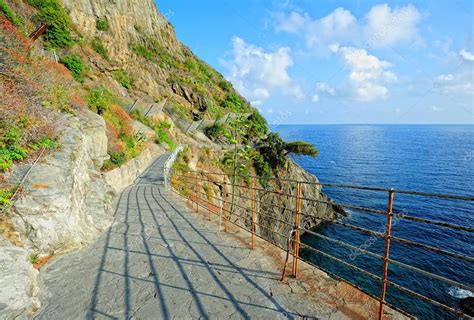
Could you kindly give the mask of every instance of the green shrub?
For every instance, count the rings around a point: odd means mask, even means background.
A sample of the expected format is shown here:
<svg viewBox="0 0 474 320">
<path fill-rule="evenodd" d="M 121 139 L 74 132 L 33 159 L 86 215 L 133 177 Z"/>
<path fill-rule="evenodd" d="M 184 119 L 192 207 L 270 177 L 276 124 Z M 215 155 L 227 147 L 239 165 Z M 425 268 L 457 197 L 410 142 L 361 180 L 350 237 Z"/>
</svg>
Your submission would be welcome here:
<svg viewBox="0 0 474 320">
<path fill-rule="evenodd" d="M 0 171 L 5 171 L 9 169 L 12 165 L 14 161 L 22 160 L 27 157 L 28 153 L 27 149 L 21 146 L 21 139 L 22 131 L 20 127 L 16 126 L 11 128 L 10 128 L 4 133 L 0 135 Z"/>
<path fill-rule="evenodd" d="M 132 85 L 132 82 L 128 75 L 126 74 L 124 70 L 121 69 L 114 72 L 113 73 L 113 78 L 118 82 L 119 82 L 121 86 L 128 90 L 131 89 Z"/>
<path fill-rule="evenodd" d="M 235 113 L 240 113 L 246 110 L 246 104 L 238 94 L 234 93 L 231 93 L 226 96 L 226 98 L 224 102 L 224 107 L 229 110 Z"/>
<path fill-rule="evenodd" d="M 207 136 L 213 140 L 216 140 L 222 137 L 223 137 L 225 130 L 224 125 L 216 122 L 212 125 L 206 128 L 205 131 L 206 136 Z"/>
<path fill-rule="evenodd" d="M 10 200 L 17 188 L 15 187 L 13 188 L 0 188 L 0 209 L 2 206 L 9 205 L 11 202 L 11 200 Z"/>
<path fill-rule="evenodd" d="M 108 90 L 102 87 L 98 87 L 91 89 L 87 97 L 87 103 L 90 109 L 100 114 L 104 114 L 105 112 L 114 101 L 114 97 L 112 93 Z"/>
<path fill-rule="evenodd" d="M 96 28 L 101 31 L 108 31 L 110 28 L 109 22 L 108 22 L 107 18 L 100 18 L 96 20 Z"/>
<path fill-rule="evenodd" d="M 112 163 L 115 165 L 120 166 L 124 163 L 125 163 L 126 158 L 125 153 L 121 152 L 109 152 L 110 159 L 109 159 L 111 163 Z"/>
<path fill-rule="evenodd" d="M 253 167 L 254 167 L 256 173 L 259 178 L 259 181 L 261 185 L 265 188 L 267 188 L 269 184 L 269 181 L 272 176 L 272 171 L 270 165 L 266 162 L 264 158 L 260 153 L 256 153 L 254 157 Z"/>
<path fill-rule="evenodd" d="M 231 92 L 233 87 L 232 88 L 232 84 L 230 82 L 225 80 L 221 80 L 218 85 L 219 85 L 219 86 L 223 91 L 227 92 Z"/>
<path fill-rule="evenodd" d="M 249 131 L 249 135 L 253 137 L 260 137 L 268 133 L 268 125 L 266 120 L 257 110 L 253 110 L 253 111 L 249 118 L 248 119 L 251 125 L 250 126 Z"/>
<path fill-rule="evenodd" d="M 104 45 L 102 41 L 99 37 L 96 37 L 92 40 L 91 45 L 92 47 L 95 52 L 96 52 L 106 60 L 109 60 L 108 52 Z"/>
<path fill-rule="evenodd" d="M 150 61 L 153 60 L 154 54 L 153 56 L 153 52 L 152 52 L 144 46 L 139 44 L 135 44 L 131 47 L 133 52 L 138 56 L 145 58 L 145 59 Z"/>
<path fill-rule="evenodd" d="M 36 150 L 44 148 L 47 149 L 55 149 L 57 146 L 57 142 L 52 139 L 48 137 L 45 137 L 28 145 L 31 149 Z"/>
<path fill-rule="evenodd" d="M 292 142 L 286 143 L 285 146 L 286 154 L 292 153 L 298 155 L 305 155 L 313 157 L 315 157 L 319 155 L 319 150 L 317 150 L 315 146 L 309 143 L 302 141 L 294 141 Z"/>
<path fill-rule="evenodd" d="M 23 21 L 17 16 L 4 0 L 0 0 L 0 12 L 4 12 L 3 13 L 10 22 L 11 22 L 18 27 L 23 25 Z"/>
<path fill-rule="evenodd" d="M 264 160 L 269 164 L 272 169 L 276 169 L 283 166 L 286 162 L 285 151 L 285 143 L 281 137 L 276 133 L 270 133 L 266 139 L 262 140 L 259 144 L 258 149 Z"/>
<path fill-rule="evenodd" d="M 43 102 L 43 104 L 45 107 L 57 109 L 68 113 L 72 112 L 70 103 L 69 98 L 69 92 L 64 85 L 59 83 L 54 84 L 47 87 L 47 91 L 45 92 L 46 98 Z"/>
<path fill-rule="evenodd" d="M 39 9 L 38 16 L 40 20 L 48 25 L 45 35 L 45 39 L 50 47 L 55 48 L 71 47 L 74 43 L 72 36 L 71 38 L 72 24 L 71 19 L 67 12 L 61 4 L 59 0 L 28 0 L 29 4 Z"/>
<path fill-rule="evenodd" d="M 70 70 L 72 75 L 74 79 L 82 83 L 84 82 L 84 79 L 85 65 L 82 59 L 77 55 L 72 54 L 70 55 L 66 55 L 60 58 L 60 63 L 65 64 L 66 68 Z"/>
</svg>

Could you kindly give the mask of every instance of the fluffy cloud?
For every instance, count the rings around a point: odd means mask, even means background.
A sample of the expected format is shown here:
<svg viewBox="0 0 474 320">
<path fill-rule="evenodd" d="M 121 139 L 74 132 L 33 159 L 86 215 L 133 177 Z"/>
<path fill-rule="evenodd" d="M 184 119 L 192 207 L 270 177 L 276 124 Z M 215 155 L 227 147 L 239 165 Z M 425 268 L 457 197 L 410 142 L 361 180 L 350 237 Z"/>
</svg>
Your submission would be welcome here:
<svg viewBox="0 0 474 320">
<path fill-rule="evenodd" d="M 371 101 L 386 97 L 388 93 L 388 90 L 385 84 L 397 81 L 397 77 L 392 71 L 388 70 L 392 65 L 388 62 L 380 59 L 373 55 L 368 54 L 366 50 L 350 47 L 344 47 L 339 50 L 350 73 L 349 76 L 349 81 L 353 90 L 354 97 L 358 100 L 365 101 Z"/>
<path fill-rule="evenodd" d="M 291 33 L 296 33 L 303 29 L 306 24 L 311 20 L 306 12 L 304 15 L 294 11 L 288 14 L 281 13 L 276 13 L 273 18 L 277 22 L 275 26 L 276 31 Z"/>
<path fill-rule="evenodd" d="M 421 15 L 416 8 L 410 4 L 406 6 L 392 9 L 386 4 L 373 6 L 364 18 L 366 23 L 364 27 L 365 39 L 370 46 L 379 47 L 389 46 L 410 41 L 419 41 L 420 39 L 418 34 L 417 25 L 421 19 Z"/>
<path fill-rule="evenodd" d="M 355 36 L 357 31 L 357 20 L 349 11 L 340 7 L 328 15 L 318 20 L 311 21 L 307 24 L 306 33 L 306 42 L 309 47 L 319 49 L 319 50 L 328 48 L 332 45 L 342 42 L 348 38 Z"/>
<path fill-rule="evenodd" d="M 330 47 L 338 44 L 343 45 L 363 45 L 365 48 L 370 47 L 383 47 L 395 45 L 400 43 L 417 42 L 421 41 L 417 26 L 421 19 L 421 15 L 414 5 L 411 4 L 401 7 L 390 8 L 387 4 L 380 4 L 372 7 L 364 17 L 358 21 L 349 10 L 339 7 L 329 14 L 319 19 L 313 19 L 306 13 L 291 12 L 289 13 L 279 13 L 275 14 L 275 31 L 294 33 L 299 33 L 304 34 L 308 47 L 315 49 L 319 52 L 326 53 L 331 50 Z"/>
<path fill-rule="evenodd" d="M 288 74 L 288 68 L 293 65 L 290 48 L 284 47 L 279 48 L 272 52 L 266 52 L 261 48 L 247 43 L 241 38 L 236 37 L 232 39 L 233 48 L 231 61 L 220 61 L 228 70 L 228 78 L 244 96 L 257 106 L 262 104 L 264 100 L 268 99 L 274 91 L 278 90 L 284 94 L 299 99 L 305 98 L 301 89 Z"/>
<path fill-rule="evenodd" d="M 461 95 L 466 96 L 474 96 L 474 80 L 472 76 L 472 69 L 468 69 L 460 71 L 459 73 L 453 74 L 443 74 L 436 77 L 433 84 L 434 89 L 439 93 L 444 95 L 453 96 L 457 96 Z"/>
<path fill-rule="evenodd" d="M 469 61 L 474 61 L 474 55 L 473 53 L 466 50 L 467 49 L 462 49 L 459 54 L 464 60 Z"/>
<path fill-rule="evenodd" d="M 319 96 L 316 94 L 314 94 L 311 99 L 311 100 L 313 103 L 317 103 L 319 100 Z"/>
</svg>

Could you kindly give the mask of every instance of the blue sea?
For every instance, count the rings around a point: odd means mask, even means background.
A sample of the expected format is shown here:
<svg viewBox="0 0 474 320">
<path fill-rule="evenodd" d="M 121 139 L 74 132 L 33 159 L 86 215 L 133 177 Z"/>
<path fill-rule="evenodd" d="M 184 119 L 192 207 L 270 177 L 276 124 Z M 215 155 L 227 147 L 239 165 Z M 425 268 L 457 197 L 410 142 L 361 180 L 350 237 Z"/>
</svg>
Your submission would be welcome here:
<svg viewBox="0 0 474 320">
<path fill-rule="evenodd" d="M 303 156 L 294 158 L 297 163 L 318 177 L 321 182 L 327 182 L 470 196 L 474 195 L 474 126 L 470 125 L 282 125 L 271 128 L 287 140 L 304 140 L 313 144 L 321 151 L 317 158 Z M 464 226 L 474 227 L 474 202 L 395 194 L 394 211 L 413 216 Z M 474 287 L 474 263 L 392 241 L 390 253 L 391 258 L 441 276 L 447 277 L 470 287 Z M 474 257 L 474 234 L 468 231 L 454 230 L 439 226 L 396 219 L 392 231 L 392 235 L 467 256 Z M 388 276 L 389 280 L 453 307 L 458 307 L 460 298 L 474 296 L 473 292 L 416 273 L 403 267 L 391 265 Z M 301 240 L 334 256 L 380 276 L 383 269 L 382 261 L 311 235 L 305 234 Z M 376 296 L 380 295 L 380 282 L 307 249 L 302 251 L 302 256 L 324 269 L 353 283 Z M 384 251 L 384 240 L 337 224 L 325 224 L 314 231 L 327 236 L 382 255 Z M 387 211 L 388 193 L 324 187 L 323 191 L 337 202 Z M 387 295 L 387 301 L 421 319 L 439 319 L 454 318 L 442 310 L 390 286 Z M 347 223 L 384 233 L 386 217 L 361 211 L 349 210 L 349 216 L 343 220 Z"/>
</svg>

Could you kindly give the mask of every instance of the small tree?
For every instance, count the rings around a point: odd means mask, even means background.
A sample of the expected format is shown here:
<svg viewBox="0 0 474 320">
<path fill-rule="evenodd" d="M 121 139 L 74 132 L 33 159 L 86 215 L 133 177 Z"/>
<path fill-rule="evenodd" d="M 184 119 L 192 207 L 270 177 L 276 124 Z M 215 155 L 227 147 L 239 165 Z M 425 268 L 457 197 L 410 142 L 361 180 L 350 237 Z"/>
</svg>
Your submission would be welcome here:
<svg viewBox="0 0 474 320">
<path fill-rule="evenodd" d="M 302 141 L 294 141 L 285 144 L 285 148 L 286 152 L 285 155 L 287 155 L 291 153 L 298 155 L 306 155 L 308 156 L 315 157 L 319 155 L 319 150 L 316 149 L 315 146 L 309 143 Z"/>
</svg>

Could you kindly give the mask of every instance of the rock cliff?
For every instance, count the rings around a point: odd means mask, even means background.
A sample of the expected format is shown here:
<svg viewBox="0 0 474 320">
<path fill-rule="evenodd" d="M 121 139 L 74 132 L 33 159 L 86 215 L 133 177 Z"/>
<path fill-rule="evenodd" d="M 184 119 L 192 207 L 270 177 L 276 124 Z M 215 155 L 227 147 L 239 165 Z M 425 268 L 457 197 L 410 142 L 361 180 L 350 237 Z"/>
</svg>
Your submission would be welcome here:
<svg viewBox="0 0 474 320">
<path fill-rule="evenodd" d="M 60 129 L 65 134 L 59 139 L 60 149 L 44 158 L 31 170 L 21 196 L 6 212 L 19 235 L 24 246 L 33 253 L 42 256 L 65 252 L 79 247 L 91 241 L 112 222 L 111 205 L 113 192 L 101 176 L 100 169 L 104 160 L 107 156 L 107 138 L 105 134 L 105 123 L 102 118 L 89 111 L 85 110 L 74 116 L 66 115 L 58 122 Z M 23 166 L 19 165 L 6 177 L 14 184 L 25 172 Z"/>
</svg>

